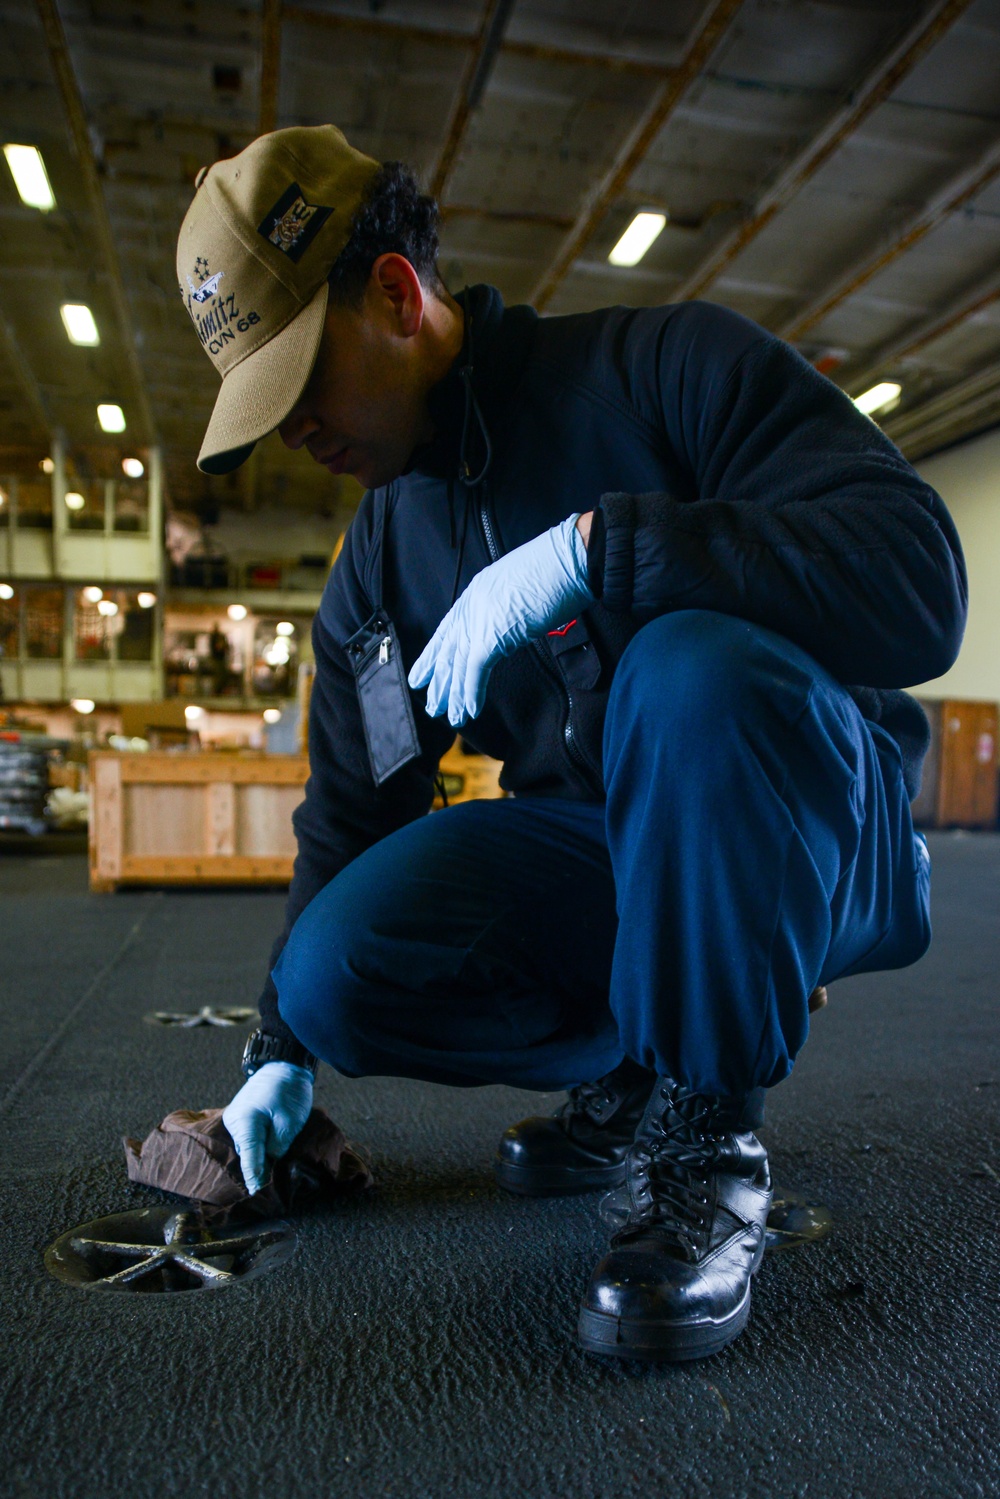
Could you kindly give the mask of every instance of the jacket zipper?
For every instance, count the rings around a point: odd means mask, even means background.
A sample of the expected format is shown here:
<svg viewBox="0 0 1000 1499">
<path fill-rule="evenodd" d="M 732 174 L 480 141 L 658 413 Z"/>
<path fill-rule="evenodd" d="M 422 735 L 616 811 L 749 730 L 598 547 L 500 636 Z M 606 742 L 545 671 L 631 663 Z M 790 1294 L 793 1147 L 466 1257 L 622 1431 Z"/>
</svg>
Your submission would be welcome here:
<svg viewBox="0 0 1000 1499">
<path fill-rule="evenodd" d="M 365 647 L 359 643 L 350 647 L 351 652 L 355 658 L 356 664 L 355 668 L 356 672 L 362 671 L 373 658 L 377 649 L 379 665 L 388 664 L 391 652 L 392 638 L 390 634 L 385 634 Z M 376 628 L 380 631 L 386 627 L 381 619 L 376 622 Z"/>
<path fill-rule="evenodd" d="M 543 641 L 535 640 L 531 643 L 536 649 L 540 660 L 547 674 L 553 677 L 566 694 L 567 704 L 567 713 L 564 729 L 564 738 L 570 759 L 581 774 L 589 788 L 603 797 L 605 788 L 600 783 L 589 761 L 576 741 L 572 725 L 573 696 L 558 667 L 549 656 Z"/>
<path fill-rule="evenodd" d="M 500 553 L 496 543 L 491 521 L 488 512 L 488 503 L 484 495 L 481 507 L 480 517 L 486 543 L 492 561 L 499 561 Z"/>
<path fill-rule="evenodd" d="M 566 716 L 563 733 L 569 759 L 581 774 L 591 790 L 597 790 L 601 796 L 604 791 L 603 785 L 598 786 L 596 777 L 588 760 L 576 742 L 572 724 L 573 696 L 557 666 L 549 658 L 543 641 L 537 640 L 532 642 L 538 653 L 538 657 L 547 675 L 554 677 L 558 686 L 564 690 L 567 702 Z M 484 536 L 491 561 L 498 561 L 500 556 L 488 510 L 488 503 L 484 494 L 481 505 L 480 518 Z"/>
</svg>

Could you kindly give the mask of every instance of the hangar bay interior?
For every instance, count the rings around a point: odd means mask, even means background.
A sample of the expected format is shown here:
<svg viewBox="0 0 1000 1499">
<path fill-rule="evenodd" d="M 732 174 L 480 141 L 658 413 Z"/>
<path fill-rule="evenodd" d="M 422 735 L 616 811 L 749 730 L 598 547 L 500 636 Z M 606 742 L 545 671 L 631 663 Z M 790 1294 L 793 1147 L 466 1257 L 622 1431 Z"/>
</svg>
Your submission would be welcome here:
<svg viewBox="0 0 1000 1499">
<path fill-rule="evenodd" d="M 998 1487 L 997 1145 L 998 771 L 1000 500 L 1000 0 L 247 0 L 1 0 L 0 17 L 0 854 L 5 1049 L 0 1066 L 4 1493 L 52 1499 L 157 1493 L 565 1499 L 672 1493 L 694 1496 L 987 1496 Z M 374 1187 L 287 1212 L 295 1253 L 252 1223 L 247 1248 L 198 1262 L 183 1197 L 129 1179 L 123 1147 L 173 1110 L 222 1107 L 234 1091 L 296 850 L 290 819 L 306 778 L 313 619 L 363 490 L 268 435 L 232 474 L 202 474 L 195 462 L 219 387 L 179 298 L 173 250 L 200 171 L 276 128 L 332 123 L 376 161 L 405 161 L 441 206 L 439 273 L 451 293 L 485 282 L 550 318 L 616 305 L 717 302 L 784 339 L 858 404 L 947 502 L 966 550 L 971 604 L 963 651 L 945 676 L 909 687 L 926 707 L 934 738 L 914 819 L 925 829 L 933 868 L 933 945 L 916 967 L 833 982 L 791 1079 L 773 1092 L 763 1133 L 786 1218 L 774 1217 L 748 1332 L 714 1358 L 674 1366 L 601 1360 L 574 1343 L 575 1307 L 604 1235 L 594 1195 L 530 1201 L 501 1191 L 491 1168 L 497 1137 L 512 1120 L 558 1106 L 556 1095 L 319 1073 L 316 1098 L 370 1162 Z M 503 795 L 496 762 L 466 752 L 460 737 L 442 763 L 437 804 Z"/>
</svg>

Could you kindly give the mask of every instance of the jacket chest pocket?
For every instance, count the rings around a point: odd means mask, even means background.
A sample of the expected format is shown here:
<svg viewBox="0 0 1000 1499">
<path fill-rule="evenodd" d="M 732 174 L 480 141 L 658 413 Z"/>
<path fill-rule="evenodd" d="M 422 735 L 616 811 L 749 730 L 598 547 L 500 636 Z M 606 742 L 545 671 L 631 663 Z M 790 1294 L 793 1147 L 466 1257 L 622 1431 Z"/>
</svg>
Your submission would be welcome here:
<svg viewBox="0 0 1000 1499">
<path fill-rule="evenodd" d="M 370 765 L 377 786 L 421 752 L 401 653 L 392 623 L 384 610 L 379 610 L 346 642 L 345 649 L 355 677 Z"/>
<path fill-rule="evenodd" d="M 547 643 L 569 687 L 584 690 L 590 690 L 596 687 L 601 673 L 601 663 L 583 618 L 579 617 L 560 629 L 549 631 L 545 637 Z"/>
</svg>

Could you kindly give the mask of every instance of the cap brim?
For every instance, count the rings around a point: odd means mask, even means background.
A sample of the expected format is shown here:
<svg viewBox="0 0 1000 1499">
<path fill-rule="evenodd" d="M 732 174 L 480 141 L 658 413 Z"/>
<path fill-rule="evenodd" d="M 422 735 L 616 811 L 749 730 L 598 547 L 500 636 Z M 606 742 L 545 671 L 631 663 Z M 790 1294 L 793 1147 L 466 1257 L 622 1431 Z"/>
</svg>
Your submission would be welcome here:
<svg viewBox="0 0 1000 1499">
<path fill-rule="evenodd" d="M 277 334 L 245 358 L 224 377 L 196 464 L 202 472 L 218 475 L 233 471 L 248 458 L 258 440 L 270 433 L 288 416 L 308 382 L 319 349 L 328 301 L 328 286 L 325 281 L 304 308 Z"/>
</svg>

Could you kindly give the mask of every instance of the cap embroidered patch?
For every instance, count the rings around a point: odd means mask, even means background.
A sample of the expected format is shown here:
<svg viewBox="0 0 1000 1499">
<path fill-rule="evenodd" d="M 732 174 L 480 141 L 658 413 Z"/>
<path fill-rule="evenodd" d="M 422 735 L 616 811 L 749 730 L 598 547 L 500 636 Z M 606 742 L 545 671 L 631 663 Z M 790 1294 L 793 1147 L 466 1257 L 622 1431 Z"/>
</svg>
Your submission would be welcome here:
<svg viewBox="0 0 1000 1499">
<path fill-rule="evenodd" d="M 332 208 L 308 203 L 298 184 L 293 182 L 265 217 L 258 227 L 258 232 L 297 264 L 301 257 L 332 212 Z"/>
<path fill-rule="evenodd" d="M 201 305 L 218 295 L 218 285 L 226 272 L 220 271 L 210 275 L 208 259 L 198 255 L 194 264 L 193 273 L 199 284 L 196 288 L 190 273 L 186 277 L 190 298 Z M 183 299 L 184 295 L 183 288 L 179 288 Z"/>
<path fill-rule="evenodd" d="M 219 282 L 225 274 L 222 270 L 206 279 L 198 289 L 192 289 L 192 296 L 197 303 L 204 303 L 217 294 Z"/>
</svg>

